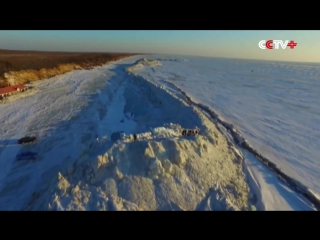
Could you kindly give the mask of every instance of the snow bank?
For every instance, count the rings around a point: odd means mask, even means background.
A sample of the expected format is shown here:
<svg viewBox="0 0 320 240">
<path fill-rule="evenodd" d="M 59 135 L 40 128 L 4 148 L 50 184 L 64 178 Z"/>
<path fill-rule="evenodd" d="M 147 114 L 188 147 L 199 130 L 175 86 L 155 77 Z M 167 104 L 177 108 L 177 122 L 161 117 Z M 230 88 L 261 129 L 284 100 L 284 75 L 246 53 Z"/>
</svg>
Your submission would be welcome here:
<svg viewBox="0 0 320 240">
<path fill-rule="evenodd" d="M 52 191 L 52 196 L 41 204 L 32 204 L 29 209 L 39 210 L 39 205 L 41 210 L 111 210 L 115 209 L 122 210 L 170 210 L 174 209 L 183 210 L 248 210 L 248 187 L 245 182 L 240 163 L 233 163 L 237 160 L 234 154 L 220 151 L 223 144 L 212 143 L 204 136 L 199 136 L 191 139 L 181 138 L 171 139 L 156 135 L 151 139 L 146 139 L 128 142 L 120 141 L 113 145 L 105 154 L 93 157 L 80 158 L 64 175 L 59 174 L 49 187 L 46 193 L 37 194 L 48 197 Z"/>
<path fill-rule="evenodd" d="M 159 61 L 155 60 L 151 61 L 146 59 L 147 58 L 142 58 L 144 59 L 141 59 L 137 61 L 133 64 L 133 66 L 127 68 L 127 71 L 130 72 L 137 69 L 142 68 L 146 66 L 160 66 L 162 65 Z"/>
<path fill-rule="evenodd" d="M 242 169 L 242 159 L 235 148 L 200 109 L 190 105 L 185 101 L 176 97 L 148 80 L 130 74 L 122 87 L 118 91 L 125 101 L 124 107 L 115 97 L 112 104 L 117 107 L 107 106 L 113 109 L 111 114 L 107 113 L 101 124 L 108 122 L 115 132 L 120 132 L 119 128 L 129 129 L 125 125 L 133 120 L 127 118 L 131 115 L 136 123 L 135 131 L 122 132 L 119 139 L 113 141 L 108 137 L 102 142 L 93 144 L 92 150 L 84 148 L 75 162 L 64 168 L 48 183 L 44 183 L 33 195 L 28 204 L 27 210 L 249 210 L 253 209 L 252 204 L 251 194 Z M 200 129 L 200 135 L 185 137 L 180 135 L 182 128 L 196 128 Z M 137 133 L 137 139 L 132 138 Z"/>
</svg>

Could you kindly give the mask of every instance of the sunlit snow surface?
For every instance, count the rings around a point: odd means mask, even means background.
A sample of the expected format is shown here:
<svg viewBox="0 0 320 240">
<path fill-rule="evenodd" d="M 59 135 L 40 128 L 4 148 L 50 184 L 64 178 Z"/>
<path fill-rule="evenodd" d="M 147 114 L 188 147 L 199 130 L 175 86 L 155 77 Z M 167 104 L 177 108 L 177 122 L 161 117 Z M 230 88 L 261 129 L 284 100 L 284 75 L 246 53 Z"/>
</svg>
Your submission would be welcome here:
<svg viewBox="0 0 320 240">
<path fill-rule="evenodd" d="M 96 124 L 99 118 L 99 98 L 103 98 L 105 104 L 121 84 L 127 74 L 124 70 L 127 62 L 132 64 L 137 59 L 132 57 L 90 70 L 77 70 L 45 80 L 34 82 L 33 87 L 34 94 L 26 93 L 24 98 L 23 94 L 15 96 L 21 99 L 0 105 L 0 210 L 14 210 L 22 208 L 29 197 L 41 183 L 55 176 L 58 170 L 69 164 L 71 160 L 77 158 L 79 153 L 88 146 L 82 144 L 82 136 L 87 133 L 89 137 L 99 136 L 99 130 Z M 20 151 L 36 151 L 40 156 L 40 160 L 35 162 L 18 162 L 14 159 Z M 38 143 L 27 146 L 17 145 L 17 140 L 27 135 L 34 135 L 39 137 Z M 119 65 L 123 66 L 120 70 L 114 71 Z M 13 196 L 19 196 L 12 202 Z M 100 90 L 105 90 L 102 95 Z"/>
<path fill-rule="evenodd" d="M 316 193 L 320 194 L 320 77 L 320 64 L 313 63 L 273 62 L 233 59 L 170 56 L 165 58 L 160 56 L 154 56 L 147 59 L 157 59 L 162 63 L 162 67 L 147 67 L 135 70 L 136 73 L 165 85 L 165 81 L 173 83 L 188 94 L 195 101 L 211 107 L 217 113 L 236 126 L 252 146 L 279 166 L 282 171 L 300 181 Z"/>
<path fill-rule="evenodd" d="M 157 59 L 161 64 L 141 66 L 131 70 L 138 74 L 168 87 L 167 82 L 171 82 L 186 92 L 195 101 L 211 107 L 228 121 L 234 124 L 243 134 L 252 146 L 280 166 L 284 172 L 297 179 L 315 192 L 320 194 L 320 153 L 320 65 L 310 64 L 253 61 L 171 56 L 146 56 L 147 59 Z M 142 57 L 138 56 L 129 58 L 92 70 L 79 70 L 34 83 L 34 89 L 17 100 L 4 104 L 0 104 L 0 210 L 10 210 L 23 209 L 31 195 L 43 183 L 56 177 L 58 172 L 79 156 L 80 152 L 89 147 L 88 144 L 109 135 L 114 131 L 121 130 L 131 132 L 135 127 L 133 120 L 124 128 L 118 129 L 114 122 L 118 122 L 122 116 L 118 115 L 117 107 L 122 108 L 123 103 L 122 96 L 124 91 L 121 87 L 129 74 L 124 70 Z M 312 209 L 305 200 L 281 183 L 260 164 L 247 154 L 247 163 L 249 171 L 261 193 L 262 209 L 273 210 L 291 209 L 304 210 Z M 40 160 L 35 162 L 15 162 L 15 155 L 23 150 L 31 150 L 40 153 Z M 18 138 L 34 134 L 40 138 L 36 145 L 22 146 L 16 144 Z M 113 117 L 101 122 L 105 114 Z M 111 99 L 115 103 L 108 108 Z M 102 109 L 108 109 L 107 113 Z"/>
</svg>

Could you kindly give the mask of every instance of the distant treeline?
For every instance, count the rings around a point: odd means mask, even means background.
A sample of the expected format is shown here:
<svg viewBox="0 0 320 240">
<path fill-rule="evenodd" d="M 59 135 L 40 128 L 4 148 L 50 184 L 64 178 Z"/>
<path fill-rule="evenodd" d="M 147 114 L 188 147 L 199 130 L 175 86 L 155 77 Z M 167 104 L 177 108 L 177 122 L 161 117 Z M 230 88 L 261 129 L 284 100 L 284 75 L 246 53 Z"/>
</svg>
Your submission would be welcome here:
<svg viewBox="0 0 320 240">
<path fill-rule="evenodd" d="M 3 56 L 0 51 L 0 75 L 4 75 L 2 74 L 9 71 L 17 71 L 30 69 L 39 70 L 43 68 L 52 68 L 56 67 L 60 64 L 74 63 L 79 65 L 82 67 L 87 67 L 95 65 L 103 64 L 109 61 L 120 59 L 122 57 L 130 55 L 128 54 L 69 54 L 54 54 L 50 55 L 48 54 L 28 55 L 30 56 L 20 54 L 20 56 L 17 54 L 12 56 L 8 55 Z"/>
<path fill-rule="evenodd" d="M 110 61 L 118 60 L 124 57 L 129 56 L 134 54 L 112 53 L 74 53 L 52 52 L 36 52 L 18 51 L 0 50 L 0 79 L 3 78 L 3 74 L 10 71 L 16 71 L 33 69 L 34 70 L 39 70 L 43 68 L 51 68 L 58 67 L 59 64 L 66 64 L 71 63 L 80 65 L 82 68 L 86 68 L 90 67 L 104 64 Z"/>
</svg>

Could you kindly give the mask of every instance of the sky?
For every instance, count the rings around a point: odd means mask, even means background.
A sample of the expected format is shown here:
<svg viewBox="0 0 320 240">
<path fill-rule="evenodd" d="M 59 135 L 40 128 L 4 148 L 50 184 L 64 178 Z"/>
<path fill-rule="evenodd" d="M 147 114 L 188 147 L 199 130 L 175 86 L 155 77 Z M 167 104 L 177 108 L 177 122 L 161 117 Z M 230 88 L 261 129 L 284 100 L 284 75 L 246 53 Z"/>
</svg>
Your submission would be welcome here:
<svg viewBox="0 0 320 240">
<path fill-rule="evenodd" d="M 119 30 L 62 30 L 57 31 L 49 30 L 26 31 L 10 30 L 0 31 L 0 49 L 25 50 L 55 51 L 108 52 L 123 52 L 172 54 L 235 58 L 284 61 L 311 62 L 320 62 L 320 30 L 302 30 L 298 31 L 280 30 L 271 31 L 261 30 L 253 30 L 249 31 L 241 30 L 196 30 L 184 31 L 172 30 L 168 31 L 152 30 L 133 30 L 129 31 Z M 294 49 L 264 50 L 260 49 L 258 43 L 262 40 L 293 40 L 298 44 Z"/>
</svg>

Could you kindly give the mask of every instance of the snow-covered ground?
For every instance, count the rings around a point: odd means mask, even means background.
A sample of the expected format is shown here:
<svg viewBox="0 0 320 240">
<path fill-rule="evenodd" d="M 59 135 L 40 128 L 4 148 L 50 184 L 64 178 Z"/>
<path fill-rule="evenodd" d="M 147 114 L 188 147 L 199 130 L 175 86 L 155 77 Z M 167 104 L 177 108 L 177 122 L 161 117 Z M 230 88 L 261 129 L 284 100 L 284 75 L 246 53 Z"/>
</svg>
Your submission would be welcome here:
<svg viewBox="0 0 320 240">
<path fill-rule="evenodd" d="M 33 94 L 28 93 L 14 96 L 17 100 L 9 99 L 6 104 L 0 104 L 0 205 L 0 209 L 10 210 L 22 208 L 39 185 L 55 177 L 58 172 L 77 158 L 82 151 L 88 147 L 99 133 L 97 122 L 104 113 L 97 111 L 105 106 L 122 83 L 127 75 L 124 70 L 127 61 L 131 62 L 131 57 L 93 70 L 78 70 L 46 80 L 33 83 Z M 17 153 L 28 150 L 37 152 L 40 156 L 39 161 L 31 162 L 16 162 L 15 158 Z M 35 144 L 23 146 L 17 144 L 17 140 L 26 135 L 35 135 L 39 137 L 39 141 Z M 104 105 L 100 104 L 102 97 Z M 101 89 L 105 89 L 102 94 Z"/>
<path fill-rule="evenodd" d="M 312 191 L 312 195 L 320 199 L 317 195 L 320 191 L 320 163 L 319 158 L 320 140 L 320 83 L 318 77 L 320 73 L 320 64 L 308 64 L 222 59 L 188 57 L 179 61 L 169 56 L 164 60 L 157 56 L 153 56 L 148 59 L 160 61 L 162 67 L 152 67 L 148 66 L 133 70 L 138 75 L 156 82 L 171 90 L 171 92 L 177 93 L 176 87 L 185 92 L 194 102 L 203 104 L 214 110 L 223 120 L 233 124 L 253 148 L 276 164 L 284 173 L 296 179 Z M 264 209 L 271 210 L 277 210 L 296 209 L 305 210 L 310 208 L 300 196 L 295 194 L 276 178 L 275 174 L 271 172 L 250 154 L 244 151 L 246 158 L 246 166 L 253 180 L 251 182 L 262 195 Z"/>
<path fill-rule="evenodd" d="M 0 106 L 0 210 L 208 210 L 310 210 L 314 209 L 306 199 L 293 191 L 280 181 L 247 151 L 240 151 L 224 128 L 194 103 L 188 100 L 182 92 L 169 82 L 183 82 L 181 88 L 185 87 L 188 78 L 192 77 L 203 79 L 207 76 L 199 64 L 195 67 L 200 69 L 198 73 L 191 65 L 183 66 L 194 59 L 178 59 L 154 57 L 157 61 L 139 60 L 142 56 L 135 56 L 92 70 L 78 70 L 50 79 L 34 83 L 34 92 Z M 36 151 L 41 155 L 38 161 L 15 161 L 16 154 L 25 150 Z M 16 144 L 18 138 L 34 134 L 40 137 L 36 144 L 21 146 Z M 212 99 L 207 93 L 214 95 L 205 84 L 201 95 L 191 91 L 198 88 L 203 83 L 195 85 L 194 89 L 183 88 L 199 98 L 207 94 L 209 106 Z M 200 128 L 200 135 L 195 137 L 181 137 L 181 128 L 196 128 Z M 222 69 L 227 60 L 222 60 L 220 70 L 227 75 L 229 70 Z M 138 133 L 138 140 L 133 141 L 133 133 Z"/>
<path fill-rule="evenodd" d="M 0 109 L 2 126 L 1 141 L 3 146 L 0 153 L 1 165 L 0 210 L 117 210 L 247 210 L 255 209 L 254 195 L 250 192 L 242 166 L 242 160 L 237 154 L 235 149 L 209 119 L 195 108 L 150 82 L 133 76 L 125 70 L 135 62 L 136 58 L 130 58 L 90 71 L 75 71 L 61 76 L 36 83 L 38 91 L 32 95 L 1 105 Z M 15 161 L 15 155 L 24 150 L 37 151 L 41 155 L 38 161 Z M 39 142 L 25 146 L 16 145 L 16 139 L 28 134 L 39 135 Z M 194 137 L 181 137 L 181 128 L 196 128 L 201 128 L 201 135 Z M 138 141 L 133 141 L 132 134 L 138 133 Z"/>
<path fill-rule="evenodd" d="M 127 74 L 112 98 L 112 102 L 106 102 L 104 98 L 105 94 L 100 94 L 99 104 L 101 113 L 105 113 L 96 124 L 100 137 L 96 141 L 91 138 L 85 142 L 90 148 L 84 149 L 75 160 L 65 165 L 55 177 L 43 182 L 36 190 L 26 206 L 28 210 L 166 210 L 248 210 L 255 209 L 254 197 L 250 192 L 242 166 L 242 160 L 237 154 L 236 150 L 218 130 L 210 120 L 197 109 L 150 82 Z M 181 128 L 194 128 L 198 126 L 202 134 L 198 136 L 181 137 Z M 133 134 L 137 134 L 137 140 L 133 141 Z"/>
</svg>

